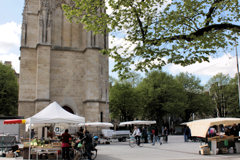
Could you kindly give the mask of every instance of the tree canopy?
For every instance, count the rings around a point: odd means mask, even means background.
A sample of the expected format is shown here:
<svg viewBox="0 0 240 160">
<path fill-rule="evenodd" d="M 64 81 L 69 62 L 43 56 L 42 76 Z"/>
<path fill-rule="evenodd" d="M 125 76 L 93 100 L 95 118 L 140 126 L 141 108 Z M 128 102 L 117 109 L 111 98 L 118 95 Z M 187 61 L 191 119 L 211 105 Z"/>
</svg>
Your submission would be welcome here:
<svg viewBox="0 0 240 160">
<path fill-rule="evenodd" d="M 110 33 L 118 38 L 123 38 L 127 45 L 115 46 L 105 51 L 110 57 L 114 58 L 116 63 L 114 67 L 114 71 L 118 71 L 119 75 L 123 75 L 127 72 L 132 69 L 132 65 L 136 65 L 134 69 L 142 71 L 155 68 L 160 68 L 169 63 L 179 64 L 184 66 L 192 64 L 196 62 L 208 61 L 209 55 L 215 54 L 220 50 L 226 50 L 231 45 L 236 44 L 240 29 L 239 21 L 240 17 L 239 7 L 239 0 L 150 0 L 72 0 L 72 3 L 63 5 L 66 15 L 69 20 L 84 24 L 86 29 L 90 30 L 97 34 L 103 34 Z"/>
<path fill-rule="evenodd" d="M 142 100 L 142 105 L 143 109 L 142 116 L 146 118 L 156 120 L 158 124 L 163 122 L 163 118 L 165 115 L 169 115 L 177 117 L 181 117 L 183 114 L 186 107 L 186 96 L 183 88 L 180 84 L 175 81 L 174 77 L 164 72 L 154 71 L 150 73 L 149 73 L 145 79 L 139 84 L 138 88 L 138 92 L 141 96 L 140 103 Z"/>
<path fill-rule="evenodd" d="M 180 73 L 180 74 L 176 76 L 176 80 L 181 84 L 184 89 L 184 92 L 186 96 L 187 100 L 187 101 L 185 104 L 184 116 L 182 118 L 185 120 L 183 121 L 188 121 L 193 114 L 199 116 L 199 117 L 203 116 L 210 115 L 213 113 L 214 107 L 211 98 L 208 93 L 209 92 L 204 91 L 203 85 L 202 87 L 200 83 L 201 82 L 200 79 L 197 78 L 191 74 L 187 73 Z"/>
<path fill-rule="evenodd" d="M 18 101 L 18 87 L 17 78 L 15 74 L 15 71 L 10 67 L 12 66 L 5 65 L 0 62 L 0 107 L 0 115 L 4 116 L 8 116 L 17 115 Z"/>
<path fill-rule="evenodd" d="M 216 115 L 220 117 L 231 116 L 239 116 L 238 94 L 238 89 L 237 78 L 237 74 L 234 79 L 233 77 L 232 80 L 229 75 L 225 75 L 221 73 L 219 73 L 211 78 L 208 82 L 206 86 L 209 90 L 210 96 L 211 96 L 213 100 L 215 105 Z"/>
<path fill-rule="evenodd" d="M 114 119 L 121 121 L 128 121 L 132 120 L 137 117 L 139 110 L 138 99 L 138 95 L 135 90 L 129 82 L 116 82 L 110 89 L 110 109 L 111 117 Z"/>
</svg>

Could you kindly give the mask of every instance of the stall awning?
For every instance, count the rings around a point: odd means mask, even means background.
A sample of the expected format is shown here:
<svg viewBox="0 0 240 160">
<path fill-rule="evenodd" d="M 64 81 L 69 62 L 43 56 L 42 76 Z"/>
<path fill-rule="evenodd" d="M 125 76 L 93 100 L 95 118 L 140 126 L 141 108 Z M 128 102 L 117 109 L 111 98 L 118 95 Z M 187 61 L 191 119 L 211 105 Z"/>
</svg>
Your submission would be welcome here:
<svg viewBox="0 0 240 160">
<path fill-rule="evenodd" d="M 9 120 L 4 120 L 4 125 L 11 124 L 25 124 L 26 122 L 26 120 L 24 119 L 13 119 Z"/>
<path fill-rule="evenodd" d="M 240 118 L 210 118 L 208 119 L 202 119 L 189 122 L 182 123 L 183 125 L 187 125 L 190 128 L 191 132 L 191 136 L 202 137 L 206 137 L 207 132 L 209 128 L 210 127 L 216 125 L 221 125 L 227 126 L 240 123 Z"/>
</svg>

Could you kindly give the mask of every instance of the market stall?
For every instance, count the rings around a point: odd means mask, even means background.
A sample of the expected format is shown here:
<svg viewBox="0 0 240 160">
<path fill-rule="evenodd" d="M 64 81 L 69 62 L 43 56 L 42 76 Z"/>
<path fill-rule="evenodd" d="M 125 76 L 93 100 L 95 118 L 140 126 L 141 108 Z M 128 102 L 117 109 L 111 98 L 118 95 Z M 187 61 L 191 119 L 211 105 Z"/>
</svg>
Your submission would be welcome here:
<svg viewBox="0 0 240 160">
<path fill-rule="evenodd" d="M 205 138 L 208 143 L 208 145 L 204 145 L 204 149 L 208 148 L 212 150 L 212 154 L 223 153 L 227 153 L 229 148 L 233 146 L 237 148 L 237 150 L 239 150 L 238 148 L 239 144 L 238 140 L 239 136 L 239 130 L 238 127 L 236 128 L 238 131 L 235 132 L 235 134 L 231 133 L 227 133 L 227 129 L 231 128 L 230 129 L 240 123 L 240 118 L 208 118 L 210 119 L 205 119 L 197 120 L 189 122 L 182 123 L 183 125 L 187 125 L 190 128 L 192 137 L 198 137 Z M 219 128 L 221 126 L 223 129 Z"/>
<path fill-rule="evenodd" d="M 19 140 L 18 135 L 10 135 L 6 134 L 5 136 L 4 134 L 0 136 L 0 148 L 2 155 L 4 152 L 6 155 L 6 157 L 11 157 L 20 156 L 20 148 L 22 152 L 22 146 L 19 142 Z M 3 123 L 5 125 L 12 125 L 21 124 L 25 124 L 25 119 L 7 119 L 9 120 L 4 120 Z M 6 154 L 6 152 L 7 152 L 9 153 Z"/>
<path fill-rule="evenodd" d="M 110 130 L 105 128 L 109 128 L 115 126 L 111 123 L 107 122 L 87 122 L 85 123 L 80 123 L 79 126 L 84 127 L 95 127 L 97 130 L 97 132 L 92 134 L 95 136 L 98 136 L 99 137 L 98 142 L 98 143 L 103 144 L 108 144 L 110 143 L 109 139 L 110 140 L 109 138 L 104 136 L 104 131 L 106 130 Z M 101 134 L 99 133 L 99 129 L 102 129 Z"/>
<path fill-rule="evenodd" d="M 113 127 L 113 124 L 108 122 L 87 122 L 85 123 L 80 123 L 77 125 L 82 126 L 87 126 L 102 127 Z"/>
<path fill-rule="evenodd" d="M 152 121 L 138 120 L 134 120 L 136 121 L 130 121 L 122 122 L 118 125 L 120 126 L 131 125 L 147 125 L 156 124 L 156 121 Z"/>
<path fill-rule="evenodd" d="M 74 124 L 76 125 L 80 123 L 85 123 L 85 118 L 70 113 L 63 109 L 57 102 L 54 102 L 50 104 L 42 110 L 33 116 L 26 119 L 26 128 L 30 129 L 29 130 L 29 137 L 31 137 L 31 128 L 33 127 L 54 124 L 64 124 L 62 125 L 71 124 L 69 125 Z M 25 146 L 29 147 L 29 154 L 28 158 L 30 159 L 31 150 L 31 146 L 32 148 L 36 148 L 38 149 L 33 149 L 36 151 L 40 150 L 45 153 L 49 150 L 49 151 L 62 149 L 61 148 L 60 142 L 56 142 L 49 144 L 44 144 L 43 140 L 38 143 L 31 144 L 31 139 L 29 139 L 29 143 L 25 143 Z"/>
<path fill-rule="evenodd" d="M 121 122 L 119 125 L 120 127 L 125 126 L 129 126 L 131 127 L 131 125 L 143 126 L 156 124 L 156 121 L 146 120 L 133 120 L 135 121 L 131 121 Z M 113 136 L 113 137 L 118 138 L 119 141 L 125 141 L 127 137 L 128 139 L 130 134 L 131 134 L 130 131 L 131 129 L 130 130 L 120 131 L 116 131 L 114 135 Z M 147 136 L 147 132 L 145 135 Z"/>
</svg>

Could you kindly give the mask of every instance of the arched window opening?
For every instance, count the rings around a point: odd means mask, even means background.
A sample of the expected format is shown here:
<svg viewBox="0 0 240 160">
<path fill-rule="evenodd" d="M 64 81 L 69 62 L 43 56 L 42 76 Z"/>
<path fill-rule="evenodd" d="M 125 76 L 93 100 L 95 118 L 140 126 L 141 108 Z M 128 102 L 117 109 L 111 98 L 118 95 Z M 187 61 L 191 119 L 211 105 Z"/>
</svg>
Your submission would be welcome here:
<svg viewBox="0 0 240 160">
<path fill-rule="evenodd" d="M 73 114 L 74 114 L 73 110 L 69 107 L 67 106 L 63 106 L 62 108 L 67 111 Z"/>
</svg>

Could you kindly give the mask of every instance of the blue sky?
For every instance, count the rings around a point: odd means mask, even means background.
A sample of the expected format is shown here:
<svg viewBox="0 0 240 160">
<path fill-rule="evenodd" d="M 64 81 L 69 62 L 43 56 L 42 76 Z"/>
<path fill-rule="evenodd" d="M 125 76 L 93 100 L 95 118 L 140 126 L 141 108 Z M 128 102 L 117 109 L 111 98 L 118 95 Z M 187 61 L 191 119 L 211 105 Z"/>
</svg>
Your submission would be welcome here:
<svg viewBox="0 0 240 160">
<path fill-rule="evenodd" d="M 22 15 L 24 4 L 24 0 L 1 0 L 0 5 L 0 61 L 4 62 L 5 61 L 12 61 L 13 68 L 19 73 L 19 63 L 20 63 L 18 59 L 20 55 L 20 45 L 21 29 Z M 237 71 L 236 63 L 235 50 L 233 51 L 224 53 L 220 53 L 214 57 L 210 57 L 210 63 L 206 62 L 199 64 L 197 63 L 190 66 L 184 67 L 179 66 L 170 64 L 162 69 L 170 74 L 175 75 L 181 72 L 186 72 L 191 73 L 201 79 L 201 84 L 205 85 L 210 78 L 218 73 L 222 72 L 224 74 L 229 74 L 232 78 Z M 112 70 L 114 63 L 113 59 L 109 59 L 110 65 L 109 72 L 112 77 L 117 77 L 117 74 L 110 71 Z M 117 39 L 113 44 L 122 44 L 123 39 Z M 237 49 L 240 50 L 240 48 Z"/>
</svg>

